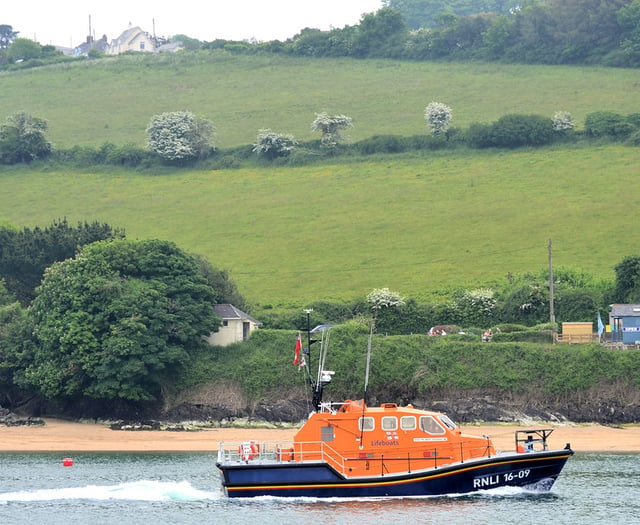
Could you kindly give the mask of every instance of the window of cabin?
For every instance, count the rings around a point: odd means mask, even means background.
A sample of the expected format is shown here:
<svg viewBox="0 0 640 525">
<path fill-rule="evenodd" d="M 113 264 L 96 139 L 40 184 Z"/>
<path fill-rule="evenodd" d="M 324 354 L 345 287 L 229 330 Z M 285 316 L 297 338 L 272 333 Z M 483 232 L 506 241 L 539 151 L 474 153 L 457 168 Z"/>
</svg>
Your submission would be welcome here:
<svg viewBox="0 0 640 525">
<path fill-rule="evenodd" d="M 364 431 L 373 431 L 375 427 L 374 418 L 370 417 L 363 417 L 359 418 L 359 430 Z"/>
<path fill-rule="evenodd" d="M 228 322 L 227 320 L 223 320 L 222 323 L 222 325 L 226 327 L 227 325 L 228 327 Z"/>
<path fill-rule="evenodd" d="M 388 417 L 383 417 L 381 422 L 382 430 L 389 431 L 394 431 L 398 429 L 398 422 L 396 417 L 392 417 L 386 416 Z"/>
<path fill-rule="evenodd" d="M 413 416 L 403 416 L 400 421 L 400 425 L 402 430 L 410 431 L 416 429 L 416 418 Z"/>
<path fill-rule="evenodd" d="M 140 42 L 140 45 L 139 46 L 140 50 L 144 50 L 145 49 L 145 45 L 144 42 Z"/>
<path fill-rule="evenodd" d="M 436 420 L 433 416 L 420 416 L 420 429 L 424 432 L 434 435 L 440 435 L 445 433 L 445 431 Z"/>
<path fill-rule="evenodd" d="M 440 421 L 449 429 L 454 431 L 457 427 L 455 423 L 445 415 L 443 415 L 439 417 Z"/>
<path fill-rule="evenodd" d="M 334 435 L 334 431 L 333 427 L 329 426 L 323 426 L 325 427 L 321 427 L 321 441 L 324 442 L 329 442 L 334 441 L 335 436 Z"/>
</svg>

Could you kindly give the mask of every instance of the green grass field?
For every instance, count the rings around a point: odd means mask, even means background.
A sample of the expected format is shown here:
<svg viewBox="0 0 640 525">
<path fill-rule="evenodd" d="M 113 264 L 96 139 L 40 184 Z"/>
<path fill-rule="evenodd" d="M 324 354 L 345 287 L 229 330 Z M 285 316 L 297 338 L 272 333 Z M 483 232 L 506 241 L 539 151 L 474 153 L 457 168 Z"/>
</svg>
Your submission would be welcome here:
<svg viewBox="0 0 640 525">
<path fill-rule="evenodd" d="M 183 171 L 159 176 L 118 170 L 65 172 L 54 170 L 4 169 L 0 178 L 0 222 L 20 226 L 45 226 L 64 216 L 71 222 L 96 220 L 125 228 L 129 238 L 158 238 L 172 240 L 188 251 L 205 255 L 215 266 L 228 269 L 242 292 L 254 304 L 300 306 L 315 300 L 348 300 L 364 296 L 373 288 L 387 286 L 407 297 L 420 299 L 457 287 L 477 287 L 504 279 L 510 273 L 536 272 L 547 267 L 547 240 L 553 239 L 555 265 L 586 270 L 597 276 L 613 278 L 613 268 L 624 256 L 639 253 L 634 227 L 640 218 L 640 193 L 636 192 L 640 155 L 637 148 L 610 145 L 591 148 L 522 150 L 513 152 L 442 152 L 421 158 L 406 156 L 366 161 L 291 168 L 257 168 L 223 171 Z"/>
<path fill-rule="evenodd" d="M 221 52 L 199 52 L 174 55 L 118 57 L 0 74 L 0 119 L 22 110 L 49 121 L 49 136 L 56 146 L 97 145 L 110 142 L 121 145 L 131 142 L 144 146 L 146 139 L 145 130 L 152 116 L 165 111 L 189 110 L 217 126 L 219 144 L 222 148 L 253 143 L 260 128 L 293 134 L 301 142 L 317 137 L 309 129 L 316 113 L 346 114 L 354 119 L 355 128 L 349 132 L 353 141 L 379 134 L 415 135 L 425 133 L 424 108 L 432 101 L 442 102 L 453 108 L 453 126 L 465 128 L 472 122 L 491 122 L 508 113 L 538 114 L 551 117 L 556 110 L 570 111 L 579 129 L 588 113 L 605 109 L 627 114 L 638 111 L 638 70 L 600 68 L 454 63 L 402 62 L 387 60 L 307 59 L 276 56 L 236 56 Z"/>
<path fill-rule="evenodd" d="M 349 300 L 366 295 L 372 288 L 387 286 L 405 296 L 420 299 L 458 287 L 483 287 L 511 275 L 546 269 L 548 240 L 553 239 L 555 265 L 587 270 L 600 277 L 613 278 L 613 267 L 626 255 L 637 254 L 639 149 L 630 147 L 602 145 L 513 151 L 449 151 L 336 162 L 296 168 L 269 167 L 214 171 L 161 170 L 162 174 L 105 168 L 80 170 L 50 167 L 0 167 L 0 223 L 23 227 L 46 226 L 65 216 L 71 222 L 96 220 L 125 228 L 130 238 L 168 238 L 191 252 L 206 255 L 215 266 L 228 269 L 246 298 L 255 304 L 301 306 L 313 300 Z M 452 106 L 455 126 L 463 128 L 474 122 L 490 122 L 507 113 L 552 115 L 557 110 L 569 110 L 580 129 L 586 114 L 603 108 L 627 114 L 639 111 L 637 70 L 455 63 L 443 64 L 379 61 L 287 59 L 283 57 L 196 53 L 170 56 L 130 56 L 0 74 L 0 117 L 22 110 L 49 121 L 48 137 L 58 146 L 145 143 L 145 129 L 152 114 L 185 109 L 216 124 L 221 148 L 252 143 L 260 127 L 293 134 L 300 140 L 315 138 L 308 128 L 316 112 L 343 113 L 354 118 L 353 141 L 379 134 L 415 135 L 426 132 L 423 109 L 433 99 Z"/>
</svg>

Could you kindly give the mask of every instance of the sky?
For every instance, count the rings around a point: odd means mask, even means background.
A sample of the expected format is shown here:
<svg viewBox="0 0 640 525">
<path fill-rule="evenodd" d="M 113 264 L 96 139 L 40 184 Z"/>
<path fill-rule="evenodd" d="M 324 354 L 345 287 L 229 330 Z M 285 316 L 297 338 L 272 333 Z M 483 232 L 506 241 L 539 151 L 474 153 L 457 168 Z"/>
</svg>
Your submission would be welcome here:
<svg viewBox="0 0 640 525">
<path fill-rule="evenodd" d="M 74 47 L 85 41 L 91 26 L 91 34 L 98 39 L 106 34 L 109 41 L 116 38 L 131 25 L 136 26 L 149 33 L 165 37 L 181 34 L 203 41 L 211 41 L 219 38 L 231 40 L 286 40 L 307 27 L 325 30 L 358 24 L 363 14 L 377 11 L 382 6 L 382 0 L 177 0 L 173 1 L 143 0 L 104 0 L 97 2 L 82 0 L 3 0 L 0 9 L 0 25 L 9 25 L 19 33 L 18 37 L 29 38 L 43 45 Z"/>
</svg>

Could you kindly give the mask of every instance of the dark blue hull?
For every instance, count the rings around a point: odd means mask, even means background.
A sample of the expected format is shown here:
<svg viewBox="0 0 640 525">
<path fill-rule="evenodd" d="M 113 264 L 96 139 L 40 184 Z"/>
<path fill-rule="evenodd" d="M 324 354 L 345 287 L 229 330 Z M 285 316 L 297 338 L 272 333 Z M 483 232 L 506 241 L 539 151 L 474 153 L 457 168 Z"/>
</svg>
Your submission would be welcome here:
<svg viewBox="0 0 640 525">
<path fill-rule="evenodd" d="M 569 449 L 563 450 L 498 456 L 400 475 L 385 475 L 354 479 L 347 479 L 325 463 L 285 463 L 265 465 L 261 464 L 216 464 L 222 473 L 224 490 L 229 497 L 251 497 L 262 496 L 327 498 L 346 497 L 351 498 L 372 497 L 425 496 L 465 493 L 506 486 L 531 487 L 540 490 L 549 490 L 560 473 L 567 460 L 574 452 Z"/>
</svg>

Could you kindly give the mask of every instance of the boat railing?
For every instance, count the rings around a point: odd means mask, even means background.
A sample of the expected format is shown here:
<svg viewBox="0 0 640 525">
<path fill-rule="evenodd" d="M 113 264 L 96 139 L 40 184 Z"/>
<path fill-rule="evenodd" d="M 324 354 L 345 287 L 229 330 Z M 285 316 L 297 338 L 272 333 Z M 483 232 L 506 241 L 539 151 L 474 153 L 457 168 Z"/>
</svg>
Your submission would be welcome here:
<svg viewBox="0 0 640 525">
<path fill-rule="evenodd" d="M 531 452 L 540 450 L 545 451 L 548 449 L 547 440 L 549 436 L 553 431 L 553 429 L 532 429 L 528 430 L 519 430 L 515 431 L 515 442 L 516 450 L 520 452 Z"/>
<path fill-rule="evenodd" d="M 486 445 L 479 446 L 477 441 L 467 442 L 463 440 L 444 447 L 440 446 L 431 448 L 423 447 L 418 450 L 410 451 L 405 449 L 397 452 L 389 451 L 382 453 L 374 453 L 357 449 L 344 453 L 338 451 L 327 442 L 295 442 L 291 441 L 267 442 L 252 441 L 237 443 L 220 442 L 218 452 L 218 462 L 222 464 L 283 463 L 325 462 L 330 465 L 337 471 L 346 476 L 364 475 L 368 472 L 374 471 L 384 475 L 401 471 L 410 472 L 417 469 L 436 468 L 456 462 L 463 462 L 478 458 L 491 457 L 493 450 L 489 440 Z"/>
</svg>

